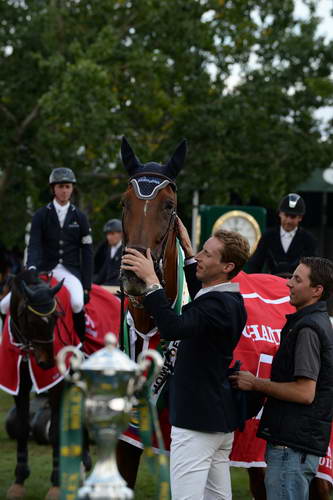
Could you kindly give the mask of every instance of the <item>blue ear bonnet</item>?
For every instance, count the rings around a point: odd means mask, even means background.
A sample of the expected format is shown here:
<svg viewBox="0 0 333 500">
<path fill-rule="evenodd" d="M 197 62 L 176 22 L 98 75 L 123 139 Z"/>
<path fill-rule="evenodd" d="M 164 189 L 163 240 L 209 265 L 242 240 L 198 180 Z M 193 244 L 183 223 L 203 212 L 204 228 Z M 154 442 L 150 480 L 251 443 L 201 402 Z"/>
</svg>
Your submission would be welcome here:
<svg viewBox="0 0 333 500">
<path fill-rule="evenodd" d="M 175 184 L 165 177 L 161 175 L 160 177 L 156 177 L 153 172 L 148 172 L 147 175 L 139 174 L 131 178 L 129 182 L 133 187 L 136 195 L 139 199 L 150 200 L 155 198 L 160 190 L 169 185 L 175 190 Z"/>
<path fill-rule="evenodd" d="M 185 139 L 177 146 L 175 151 L 166 164 L 160 164 L 153 161 L 143 164 L 139 161 L 130 145 L 124 136 L 121 145 L 121 154 L 124 165 L 130 177 L 130 182 L 133 186 L 138 196 L 147 199 L 151 199 L 156 196 L 157 192 L 168 184 L 175 190 L 175 180 L 177 175 L 182 168 L 184 163 L 187 149 L 187 144 Z"/>
</svg>

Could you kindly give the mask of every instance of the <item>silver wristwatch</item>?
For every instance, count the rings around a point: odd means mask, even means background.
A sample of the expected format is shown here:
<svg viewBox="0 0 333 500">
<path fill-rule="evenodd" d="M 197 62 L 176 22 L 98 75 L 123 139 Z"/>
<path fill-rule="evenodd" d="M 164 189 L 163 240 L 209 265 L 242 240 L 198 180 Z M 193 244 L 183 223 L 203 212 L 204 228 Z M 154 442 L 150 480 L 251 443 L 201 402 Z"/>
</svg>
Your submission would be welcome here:
<svg viewBox="0 0 333 500">
<path fill-rule="evenodd" d="M 150 285 L 146 288 L 145 295 L 146 296 L 154 292 L 154 291 L 164 288 L 159 284 L 155 283 Z"/>
</svg>

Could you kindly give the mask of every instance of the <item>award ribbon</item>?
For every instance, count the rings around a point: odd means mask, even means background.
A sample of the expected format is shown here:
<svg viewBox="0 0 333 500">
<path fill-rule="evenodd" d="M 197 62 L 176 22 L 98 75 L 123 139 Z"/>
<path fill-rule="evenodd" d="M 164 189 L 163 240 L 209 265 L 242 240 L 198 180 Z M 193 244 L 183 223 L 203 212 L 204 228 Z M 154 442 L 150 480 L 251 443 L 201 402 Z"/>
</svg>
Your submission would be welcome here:
<svg viewBox="0 0 333 500">
<path fill-rule="evenodd" d="M 60 429 L 60 481 L 61 487 L 60 500 L 75 500 L 80 484 L 80 470 L 82 455 L 82 442 L 83 412 L 83 393 L 81 389 L 72 384 L 66 383 L 64 388 L 61 406 Z"/>
</svg>

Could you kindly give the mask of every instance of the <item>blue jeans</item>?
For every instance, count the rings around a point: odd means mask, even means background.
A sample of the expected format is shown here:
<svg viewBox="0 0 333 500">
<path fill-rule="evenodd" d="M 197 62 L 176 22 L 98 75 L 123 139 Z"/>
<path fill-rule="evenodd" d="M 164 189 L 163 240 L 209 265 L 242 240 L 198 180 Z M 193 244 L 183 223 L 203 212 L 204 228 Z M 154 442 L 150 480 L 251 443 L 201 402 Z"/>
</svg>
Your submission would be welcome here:
<svg viewBox="0 0 333 500">
<path fill-rule="evenodd" d="M 267 468 L 265 476 L 265 483 L 267 495 L 267 500 L 308 500 L 309 494 L 309 486 L 312 479 L 315 476 L 319 461 L 319 457 L 292 449 L 288 447 L 284 448 L 279 448 L 267 443 L 266 456 Z"/>
</svg>

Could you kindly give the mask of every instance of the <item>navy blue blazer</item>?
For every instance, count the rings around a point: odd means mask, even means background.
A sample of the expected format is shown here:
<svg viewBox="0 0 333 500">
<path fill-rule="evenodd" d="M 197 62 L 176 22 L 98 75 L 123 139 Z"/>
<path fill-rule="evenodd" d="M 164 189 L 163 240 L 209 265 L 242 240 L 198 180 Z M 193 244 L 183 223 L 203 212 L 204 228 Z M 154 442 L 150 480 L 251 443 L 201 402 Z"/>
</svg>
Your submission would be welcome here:
<svg viewBox="0 0 333 500">
<path fill-rule="evenodd" d="M 161 338 L 167 340 L 180 340 L 173 374 L 170 378 L 170 416 L 171 424 L 179 427 L 206 432 L 230 432 L 237 428 L 239 419 L 226 376 L 234 351 L 246 322 L 247 317 L 242 296 L 237 292 L 227 292 L 211 291 L 202 295 L 183 307 L 180 317 L 172 309 L 163 289 L 159 290 L 144 298 L 144 306 L 152 315 L 159 329 Z M 192 298 L 201 286 L 195 276 L 196 263 L 185 267 L 187 281 Z"/>
<path fill-rule="evenodd" d="M 95 284 L 104 285 L 116 286 L 120 284 L 120 269 L 123 247 L 121 246 L 118 248 L 115 254 L 111 259 L 110 254 L 110 250 L 112 249 L 108 246 L 106 259 L 104 263 L 98 274 L 94 280 Z"/>
<path fill-rule="evenodd" d="M 34 266 L 40 271 L 50 271 L 55 268 L 58 263 L 60 263 L 81 281 L 84 289 L 91 290 L 93 267 L 93 252 L 91 230 L 86 215 L 70 203 L 66 216 L 63 227 L 61 228 L 55 208 L 52 202 L 46 206 L 39 208 L 33 216 L 31 227 L 27 258 L 27 267 Z"/>
<path fill-rule="evenodd" d="M 266 271 L 272 274 L 292 273 L 298 265 L 301 257 L 308 256 L 313 256 L 317 255 L 317 246 L 316 241 L 310 233 L 299 227 L 286 253 L 282 247 L 280 235 L 280 225 L 278 228 L 270 229 L 264 232 L 253 255 L 252 255 L 247 264 L 248 273 L 258 273 Z"/>
</svg>

